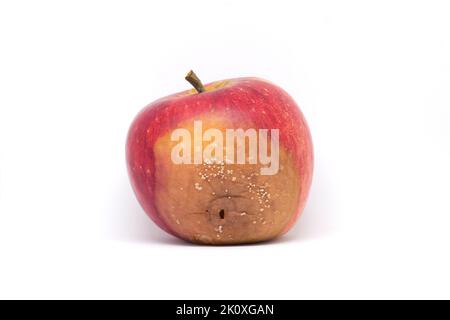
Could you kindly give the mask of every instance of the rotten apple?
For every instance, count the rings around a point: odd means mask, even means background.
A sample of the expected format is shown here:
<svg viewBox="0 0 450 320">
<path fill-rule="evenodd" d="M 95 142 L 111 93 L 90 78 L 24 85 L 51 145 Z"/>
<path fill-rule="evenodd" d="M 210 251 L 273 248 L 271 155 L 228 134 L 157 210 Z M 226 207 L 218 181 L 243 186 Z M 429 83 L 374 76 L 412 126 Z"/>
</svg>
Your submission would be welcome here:
<svg viewBox="0 0 450 320">
<path fill-rule="evenodd" d="M 185 77 L 195 88 L 162 98 L 150 104 L 137 115 L 129 130 L 126 147 L 127 163 L 132 186 L 142 207 L 155 223 L 170 234 L 191 242 L 206 244 L 229 244 L 252 243 L 269 240 L 285 233 L 292 227 L 304 208 L 311 183 L 313 166 L 313 151 L 311 138 L 307 123 L 296 103 L 285 91 L 270 82 L 256 78 L 240 78 L 219 81 L 204 85 L 192 71 Z"/>
</svg>

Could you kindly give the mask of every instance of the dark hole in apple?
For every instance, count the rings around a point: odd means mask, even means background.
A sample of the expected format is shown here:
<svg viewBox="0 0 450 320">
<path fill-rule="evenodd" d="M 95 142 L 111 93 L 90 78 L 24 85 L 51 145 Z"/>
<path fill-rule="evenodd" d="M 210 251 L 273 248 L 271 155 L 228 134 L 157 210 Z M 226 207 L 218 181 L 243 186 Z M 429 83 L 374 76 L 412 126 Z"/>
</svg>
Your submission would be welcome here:
<svg viewBox="0 0 450 320">
<path fill-rule="evenodd" d="M 220 219 L 224 219 L 225 217 L 225 212 L 222 208 L 219 212 Z"/>
</svg>

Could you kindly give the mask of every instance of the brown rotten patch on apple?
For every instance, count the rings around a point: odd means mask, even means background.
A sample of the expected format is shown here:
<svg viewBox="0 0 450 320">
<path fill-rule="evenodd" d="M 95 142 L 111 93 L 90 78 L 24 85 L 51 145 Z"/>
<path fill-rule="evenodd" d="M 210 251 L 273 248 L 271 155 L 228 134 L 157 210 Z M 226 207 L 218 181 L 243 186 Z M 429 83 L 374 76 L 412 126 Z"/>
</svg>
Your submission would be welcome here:
<svg viewBox="0 0 450 320">
<path fill-rule="evenodd" d="M 156 153 L 160 155 L 157 159 L 155 198 L 156 209 L 181 237 L 192 242 L 206 244 L 228 244 L 251 243 L 269 240 L 283 233 L 298 206 L 299 184 L 291 159 L 284 149 L 280 149 L 280 169 L 276 175 L 266 176 L 260 174 L 261 165 L 217 163 L 205 163 L 198 165 L 176 165 L 162 159 L 168 159 L 163 155 L 166 148 L 156 148 Z"/>
</svg>

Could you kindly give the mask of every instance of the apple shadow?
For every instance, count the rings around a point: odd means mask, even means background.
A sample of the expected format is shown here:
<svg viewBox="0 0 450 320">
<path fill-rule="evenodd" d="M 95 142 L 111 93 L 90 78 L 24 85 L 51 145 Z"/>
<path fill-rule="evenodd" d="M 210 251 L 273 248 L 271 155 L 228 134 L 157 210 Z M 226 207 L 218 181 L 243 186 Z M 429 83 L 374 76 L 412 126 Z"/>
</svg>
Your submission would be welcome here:
<svg viewBox="0 0 450 320">
<path fill-rule="evenodd" d="M 108 219 L 108 232 L 109 238 L 120 241 L 185 246 L 199 246 L 186 242 L 168 234 L 159 228 L 145 213 L 139 204 L 126 177 L 122 177 L 113 195 L 114 200 L 113 207 L 108 210 L 109 214 Z M 293 228 L 286 234 L 271 241 L 253 244 L 249 245 L 274 245 L 291 242 L 306 241 L 323 237 L 332 232 L 331 202 L 330 201 L 332 197 L 329 193 L 329 185 L 321 172 L 316 172 L 308 201 L 303 213 Z"/>
</svg>

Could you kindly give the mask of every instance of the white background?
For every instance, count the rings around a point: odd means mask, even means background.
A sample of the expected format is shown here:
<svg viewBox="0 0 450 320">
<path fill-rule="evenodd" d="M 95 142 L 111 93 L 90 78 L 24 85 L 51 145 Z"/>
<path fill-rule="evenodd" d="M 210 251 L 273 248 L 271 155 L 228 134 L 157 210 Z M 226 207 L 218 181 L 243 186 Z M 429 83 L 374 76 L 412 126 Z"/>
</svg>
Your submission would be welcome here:
<svg viewBox="0 0 450 320">
<path fill-rule="evenodd" d="M 0 298 L 382 298 L 450 298 L 450 4 L 446 1 L 191 1 L 1 1 L 0 6 Z M 201 247 L 183 243 L 163 233 L 145 216 L 134 197 L 126 173 L 124 146 L 128 127 L 139 109 L 159 97 L 189 88 L 183 77 L 191 67 L 206 82 L 232 77 L 255 76 L 266 78 L 286 89 L 298 102 L 310 124 L 315 146 L 315 175 L 308 206 L 295 228 L 279 241 L 261 245 L 229 247 Z"/>
</svg>

